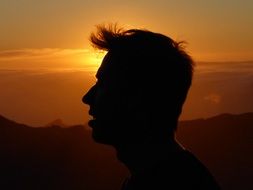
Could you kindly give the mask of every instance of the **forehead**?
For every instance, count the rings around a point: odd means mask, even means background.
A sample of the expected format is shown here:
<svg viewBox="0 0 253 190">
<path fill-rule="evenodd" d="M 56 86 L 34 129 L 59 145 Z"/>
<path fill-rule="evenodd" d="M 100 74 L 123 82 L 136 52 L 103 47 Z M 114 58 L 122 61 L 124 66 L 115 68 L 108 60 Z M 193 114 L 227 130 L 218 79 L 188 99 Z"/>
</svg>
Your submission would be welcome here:
<svg viewBox="0 0 253 190">
<path fill-rule="evenodd" d="M 105 56 L 96 74 L 96 78 L 99 79 L 105 79 L 110 78 L 117 77 L 120 75 L 124 72 L 124 70 L 122 66 L 120 55 L 113 53 L 109 51 Z"/>
<path fill-rule="evenodd" d="M 106 70 L 107 70 L 108 64 L 110 64 L 110 58 L 109 51 L 104 57 L 100 66 L 98 69 L 96 74 L 96 78 L 101 78 Z"/>
</svg>

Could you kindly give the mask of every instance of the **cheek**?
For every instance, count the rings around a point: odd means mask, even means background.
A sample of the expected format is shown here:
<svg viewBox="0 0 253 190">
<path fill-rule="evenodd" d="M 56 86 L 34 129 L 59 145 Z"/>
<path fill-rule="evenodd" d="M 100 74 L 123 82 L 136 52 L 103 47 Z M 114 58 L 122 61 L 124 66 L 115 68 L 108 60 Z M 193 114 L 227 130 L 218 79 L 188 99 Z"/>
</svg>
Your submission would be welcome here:
<svg viewBox="0 0 253 190">
<path fill-rule="evenodd" d="M 121 100 L 119 95 L 115 93 L 112 93 L 103 91 L 99 92 L 98 90 L 94 103 L 94 106 L 99 114 L 104 115 L 102 116 L 112 117 L 119 114 L 120 113 L 124 110 L 124 107 Z"/>
</svg>

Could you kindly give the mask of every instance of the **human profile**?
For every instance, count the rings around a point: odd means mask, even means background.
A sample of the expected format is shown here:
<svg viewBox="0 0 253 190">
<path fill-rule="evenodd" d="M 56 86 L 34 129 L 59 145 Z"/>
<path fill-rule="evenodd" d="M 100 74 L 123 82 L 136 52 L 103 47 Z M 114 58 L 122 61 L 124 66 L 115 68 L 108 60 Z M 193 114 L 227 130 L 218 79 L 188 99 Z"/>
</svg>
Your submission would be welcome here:
<svg viewBox="0 0 253 190">
<path fill-rule="evenodd" d="M 179 118 L 191 84 L 194 71 L 194 62 L 190 55 L 186 52 L 182 42 L 177 42 L 164 34 L 152 32 L 145 29 L 132 29 L 126 30 L 115 25 L 101 25 L 97 27 L 97 31 L 91 34 L 90 41 L 94 47 L 107 52 L 96 74 L 97 81 L 83 97 L 83 102 L 90 106 L 89 114 L 93 117 L 88 123 L 92 130 L 92 137 L 97 142 L 113 146 L 116 151 L 118 159 L 127 167 L 131 175 L 127 177 L 125 181 L 122 185 L 122 190 L 140 190 L 151 189 L 158 190 L 165 189 L 180 190 L 184 189 L 191 190 L 215 190 L 220 189 L 215 179 L 209 171 L 193 153 L 183 147 L 177 140 L 175 136 Z"/>
</svg>

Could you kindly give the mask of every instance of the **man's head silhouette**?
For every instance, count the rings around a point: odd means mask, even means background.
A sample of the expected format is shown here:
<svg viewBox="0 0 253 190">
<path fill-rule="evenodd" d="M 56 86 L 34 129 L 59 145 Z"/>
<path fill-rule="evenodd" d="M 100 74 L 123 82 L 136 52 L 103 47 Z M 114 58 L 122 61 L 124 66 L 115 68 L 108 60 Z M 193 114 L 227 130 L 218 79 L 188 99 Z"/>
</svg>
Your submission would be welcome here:
<svg viewBox="0 0 253 190">
<path fill-rule="evenodd" d="M 129 30 L 118 29 L 116 25 L 110 25 L 109 27 L 99 26 L 96 33 L 92 33 L 90 39 L 94 47 L 99 49 L 108 51 L 101 65 L 96 74 L 97 82 L 88 92 L 83 98 L 83 102 L 90 106 L 89 114 L 95 117 L 88 123 L 93 129 L 93 137 L 98 142 L 115 145 L 119 143 L 128 143 L 145 140 L 157 141 L 166 141 L 168 137 L 173 136 L 175 130 L 177 126 L 177 121 L 182 109 L 183 104 L 186 98 L 188 90 L 191 84 L 193 69 L 193 62 L 190 56 L 184 50 L 181 43 L 161 34 L 148 31 L 135 29 Z"/>
<path fill-rule="evenodd" d="M 177 127 L 178 120 L 189 89 L 191 85 L 193 70 L 193 62 L 190 56 L 185 52 L 180 43 L 164 35 L 144 30 L 133 29 L 129 30 L 118 29 L 114 26 L 106 27 L 99 26 L 97 33 L 91 34 L 91 41 L 94 46 L 99 49 L 108 51 L 103 60 L 96 74 L 97 82 L 87 93 L 83 98 L 83 102 L 91 107 L 89 113 L 93 118 L 89 122 L 94 140 L 100 143 L 108 144 L 114 146 L 117 152 L 118 159 L 126 165 L 129 170 L 131 175 L 122 186 L 124 190 L 149 189 L 187 189 L 192 190 L 201 189 L 217 190 L 219 187 L 208 170 L 194 155 L 179 144 L 175 138 L 174 134 Z"/>
</svg>

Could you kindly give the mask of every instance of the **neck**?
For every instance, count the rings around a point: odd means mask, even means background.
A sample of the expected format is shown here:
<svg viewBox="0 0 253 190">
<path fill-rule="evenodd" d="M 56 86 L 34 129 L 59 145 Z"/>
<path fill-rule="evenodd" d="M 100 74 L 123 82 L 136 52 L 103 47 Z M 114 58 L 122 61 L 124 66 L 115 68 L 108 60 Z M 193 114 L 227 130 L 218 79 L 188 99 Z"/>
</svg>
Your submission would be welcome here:
<svg viewBox="0 0 253 190">
<path fill-rule="evenodd" d="M 124 146 L 125 145 L 118 146 L 116 147 L 118 159 L 126 165 L 132 175 L 136 175 L 136 174 L 144 172 L 149 169 L 164 159 L 165 155 L 172 155 L 177 153 L 183 151 L 184 148 L 178 143 L 174 137 L 171 137 L 171 138 L 165 141 L 146 141 L 131 143 Z"/>
</svg>

